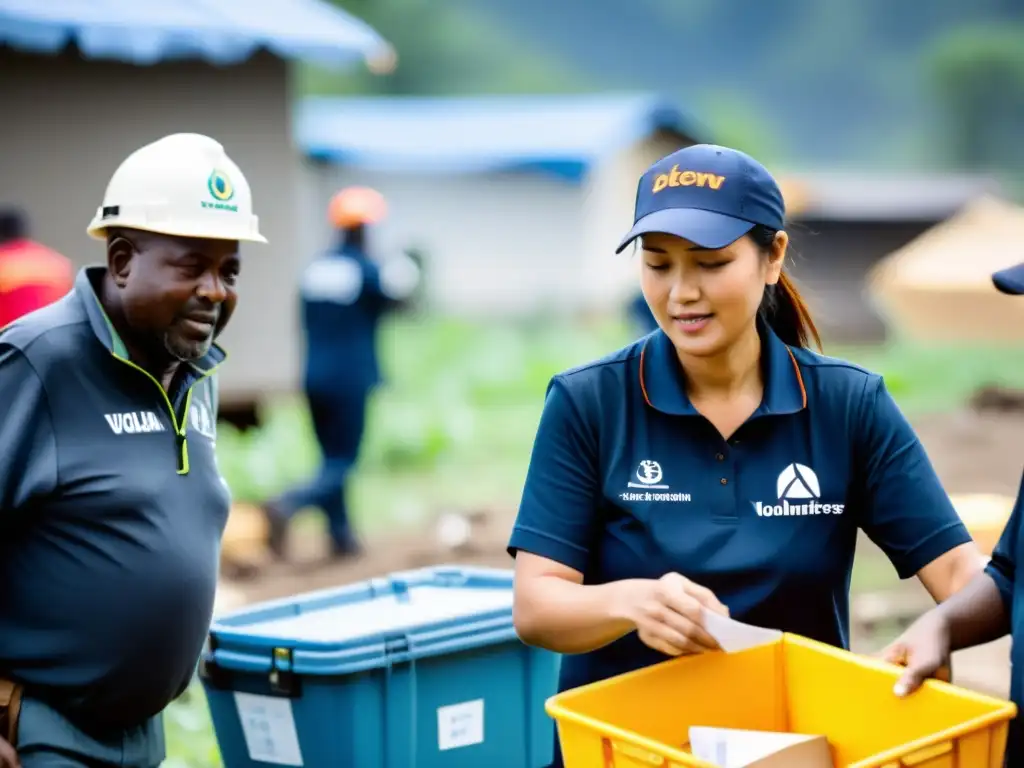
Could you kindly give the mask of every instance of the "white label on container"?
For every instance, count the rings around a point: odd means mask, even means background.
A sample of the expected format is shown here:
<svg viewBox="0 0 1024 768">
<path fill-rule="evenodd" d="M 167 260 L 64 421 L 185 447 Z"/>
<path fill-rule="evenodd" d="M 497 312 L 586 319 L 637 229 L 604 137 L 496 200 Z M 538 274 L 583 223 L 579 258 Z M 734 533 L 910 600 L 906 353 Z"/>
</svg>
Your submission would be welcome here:
<svg viewBox="0 0 1024 768">
<path fill-rule="evenodd" d="M 256 762 L 293 766 L 303 765 L 291 703 L 289 699 L 236 692 L 234 696 L 250 759 Z"/>
<path fill-rule="evenodd" d="M 437 711 L 438 721 L 438 746 L 441 751 L 484 743 L 484 699 L 478 699 L 457 704 L 439 707 Z"/>
</svg>

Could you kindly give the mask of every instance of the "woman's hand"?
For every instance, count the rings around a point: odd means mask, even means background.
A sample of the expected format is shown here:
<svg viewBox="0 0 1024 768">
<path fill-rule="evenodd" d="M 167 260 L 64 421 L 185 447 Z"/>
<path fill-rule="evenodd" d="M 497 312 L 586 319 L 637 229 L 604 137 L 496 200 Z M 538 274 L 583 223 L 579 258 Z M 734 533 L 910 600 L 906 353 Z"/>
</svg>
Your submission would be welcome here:
<svg viewBox="0 0 1024 768">
<path fill-rule="evenodd" d="M 637 580 L 628 582 L 628 588 L 622 592 L 619 612 L 635 626 L 640 640 L 649 647 L 670 656 L 699 653 L 719 649 L 717 642 L 703 628 L 703 608 L 728 617 L 728 608 L 719 601 L 712 592 L 677 573 L 669 573 L 657 580 Z"/>
</svg>

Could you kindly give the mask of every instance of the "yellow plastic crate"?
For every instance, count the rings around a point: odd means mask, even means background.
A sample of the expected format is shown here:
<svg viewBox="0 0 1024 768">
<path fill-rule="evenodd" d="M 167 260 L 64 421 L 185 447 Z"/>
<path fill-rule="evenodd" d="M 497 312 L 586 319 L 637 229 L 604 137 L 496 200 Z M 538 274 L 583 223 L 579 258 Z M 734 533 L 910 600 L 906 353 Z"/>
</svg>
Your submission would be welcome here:
<svg viewBox="0 0 1024 768">
<path fill-rule="evenodd" d="M 688 732 L 691 725 L 825 735 L 832 746 L 836 768 L 1002 768 L 1008 725 L 1018 712 L 1014 704 L 932 680 L 905 700 L 892 694 L 899 668 L 798 636 L 785 633 L 778 642 L 730 654 L 719 652 L 682 657 L 561 693 L 547 700 L 546 711 L 556 721 L 566 768 L 715 768 L 688 753 Z"/>
</svg>

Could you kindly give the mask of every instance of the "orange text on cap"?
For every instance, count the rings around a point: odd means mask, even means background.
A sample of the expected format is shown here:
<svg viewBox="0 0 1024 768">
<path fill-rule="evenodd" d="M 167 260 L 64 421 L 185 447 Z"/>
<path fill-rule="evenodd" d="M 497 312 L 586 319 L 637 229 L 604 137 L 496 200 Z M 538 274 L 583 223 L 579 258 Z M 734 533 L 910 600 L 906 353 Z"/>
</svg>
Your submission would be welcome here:
<svg viewBox="0 0 1024 768">
<path fill-rule="evenodd" d="M 690 170 L 680 171 L 677 165 L 672 168 L 671 173 L 658 175 L 654 181 L 652 192 L 656 193 L 668 187 L 691 186 L 708 187 L 714 190 L 719 190 L 726 180 L 725 176 Z"/>
</svg>

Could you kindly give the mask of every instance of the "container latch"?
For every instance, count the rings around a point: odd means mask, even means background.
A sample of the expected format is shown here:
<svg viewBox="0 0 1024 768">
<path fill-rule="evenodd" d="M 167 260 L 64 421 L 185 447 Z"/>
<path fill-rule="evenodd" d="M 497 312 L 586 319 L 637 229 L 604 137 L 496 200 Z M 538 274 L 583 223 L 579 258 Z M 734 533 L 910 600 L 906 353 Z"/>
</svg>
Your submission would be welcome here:
<svg viewBox="0 0 1024 768">
<path fill-rule="evenodd" d="M 301 681 L 299 677 L 294 671 L 293 649 L 285 648 L 274 648 L 272 652 L 271 665 L 268 677 L 271 690 L 274 695 L 296 698 L 301 697 Z"/>
</svg>

